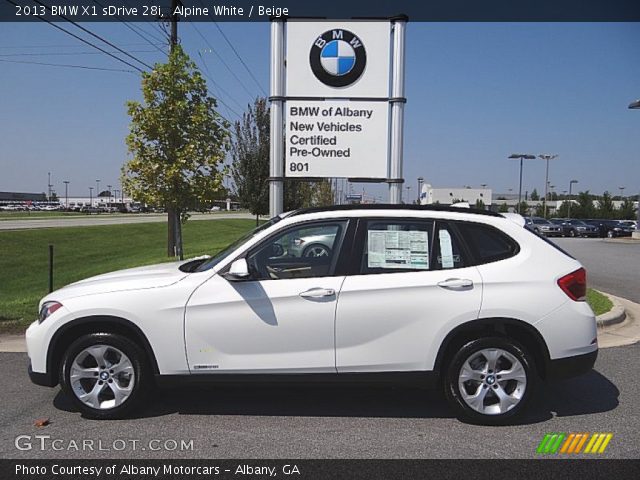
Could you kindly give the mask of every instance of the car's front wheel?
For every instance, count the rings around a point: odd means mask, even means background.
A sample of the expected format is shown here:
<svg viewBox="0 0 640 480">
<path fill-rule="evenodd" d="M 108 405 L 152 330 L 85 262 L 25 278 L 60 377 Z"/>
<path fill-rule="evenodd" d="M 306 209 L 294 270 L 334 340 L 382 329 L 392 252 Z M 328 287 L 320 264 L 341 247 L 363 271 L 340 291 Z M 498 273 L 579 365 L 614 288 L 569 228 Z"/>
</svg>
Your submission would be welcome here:
<svg viewBox="0 0 640 480">
<path fill-rule="evenodd" d="M 140 403 L 148 380 L 148 372 L 144 353 L 138 345 L 121 335 L 110 333 L 92 333 L 78 338 L 65 350 L 60 371 L 60 382 L 63 389 L 82 413 L 90 418 L 106 419 L 121 418 Z"/>
<path fill-rule="evenodd" d="M 453 355 L 444 379 L 445 394 L 449 402 L 454 408 L 458 417 L 468 422 L 490 425 L 499 425 L 514 421 L 523 411 L 532 393 L 536 376 L 534 363 L 524 347 L 512 340 L 501 337 L 490 337 L 473 340 L 463 346 Z"/>
</svg>

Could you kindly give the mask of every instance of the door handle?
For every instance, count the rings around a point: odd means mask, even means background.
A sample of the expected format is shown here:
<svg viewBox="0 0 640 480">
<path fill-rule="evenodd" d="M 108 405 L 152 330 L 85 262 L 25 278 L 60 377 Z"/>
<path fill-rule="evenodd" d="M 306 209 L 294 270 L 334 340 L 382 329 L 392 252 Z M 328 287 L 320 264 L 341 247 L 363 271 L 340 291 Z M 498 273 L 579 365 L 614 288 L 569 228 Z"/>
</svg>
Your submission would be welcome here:
<svg viewBox="0 0 640 480">
<path fill-rule="evenodd" d="M 467 289 L 473 287 L 473 281 L 469 279 L 451 278 L 440 282 L 439 281 L 437 285 L 443 288 L 448 289 L 456 290 L 457 289 Z"/>
<path fill-rule="evenodd" d="M 333 296 L 335 295 L 335 289 L 315 288 L 311 289 L 300 293 L 299 296 L 305 298 L 319 298 Z"/>
</svg>

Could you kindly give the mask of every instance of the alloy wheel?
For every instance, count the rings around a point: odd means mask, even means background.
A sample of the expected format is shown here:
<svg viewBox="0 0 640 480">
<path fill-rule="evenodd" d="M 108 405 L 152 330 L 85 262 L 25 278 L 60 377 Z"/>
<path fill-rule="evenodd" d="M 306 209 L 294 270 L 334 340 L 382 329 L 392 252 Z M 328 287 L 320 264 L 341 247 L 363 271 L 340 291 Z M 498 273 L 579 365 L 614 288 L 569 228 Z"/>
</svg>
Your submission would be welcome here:
<svg viewBox="0 0 640 480">
<path fill-rule="evenodd" d="M 512 354 L 505 350 L 497 348 L 486 348 L 475 352 L 468 357 L 462 365 L 458 375 L 458 384 L 462 399 L 468 406 L 477 412 L 486 415 L 494 415 L 503 414 L 518 405 L 524 396 L 527 385 L 527 374 L 521 362 Z"/>
<path fill-rule="evenodd" d="M 96 344 L 83 349 L 74 359 L 69 372 L 69 381 L 74 394 L 81 402 L 89 407 L 102 410 L 114 408 L 123 404 L 131 395 L 136 380 L 134 368 L 130 359 L 120 350 L 110 345 Z"/>
</svg>

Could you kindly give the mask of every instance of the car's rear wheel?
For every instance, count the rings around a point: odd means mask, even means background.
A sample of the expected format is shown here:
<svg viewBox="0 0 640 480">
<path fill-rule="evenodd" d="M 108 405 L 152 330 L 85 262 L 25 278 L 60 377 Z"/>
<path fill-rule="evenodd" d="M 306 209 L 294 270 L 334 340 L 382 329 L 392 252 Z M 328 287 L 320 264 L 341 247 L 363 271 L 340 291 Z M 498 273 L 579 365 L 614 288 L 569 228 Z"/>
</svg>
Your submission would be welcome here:
<svg viewBox="0 0 640 480">
<path fill-rule="evenodd" d="M 576 231 L 572 229 L 569 232 L 569 236 L 572 237 L 576 237 Z"/>
<path fill-rule="evenodd" d="M 614 238 L 615 235 L 613 231 L 611 230 L 610 229 L 607 233 L 607 237 L 610 238 Z"/>
<path fill-rule="evenodd" d="M 80 337 L 68 347 L 64 354 L 60 371 L 60 382 L 63 389 L 82 413 L 90 418 L 107 419 L 122 418 L 140 403 L 148 381 L 148 372 L 145 355 L 138 345 L 121 335 L 110 333 L 94 333 Z"/>
<path fill-rule="evenodd" d="M 473 340 L 461 347 L 453 356 L 446 372 L 444 384 L 446 397 L 460 419 L 474 423 L 489 425 L 499 425 L 514 421 L 523 411 L 532 393 L 536 377 L 534 363 L 524 347 L 512 340 L 501 337 L 490 337 Z"/>
</svg>

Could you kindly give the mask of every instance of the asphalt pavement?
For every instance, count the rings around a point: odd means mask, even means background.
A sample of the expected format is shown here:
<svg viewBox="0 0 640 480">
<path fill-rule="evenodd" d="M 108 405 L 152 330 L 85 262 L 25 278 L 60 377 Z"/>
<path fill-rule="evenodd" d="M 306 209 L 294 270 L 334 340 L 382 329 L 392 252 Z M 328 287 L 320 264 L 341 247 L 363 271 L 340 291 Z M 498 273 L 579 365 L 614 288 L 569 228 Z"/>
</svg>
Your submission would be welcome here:
<svg viewBox="0 0 640 480">
<path fill-rule="evenodd" d="M 586 267 L 588 285 L 598 290 L 631 300 L 636 303 L 640 303 L 640 242 L 621 239 L 615 240 L 572 238 L 553 238 L 554 242 L 581 262 Z"/>
<path fill-rule="evenodd" d="M 539 387 L 524 422 L 516 426 L 488 427 L 465 424 L 453 417 L 445 401 L 438 392 L 409 388 L 339 387 L 261 387 L 187 388 L 152 392 L 145 408 L 134 418 L 114 422 L 83 419 L 57 387 L 52 389 L 32 385 L 26 374 L 27 356 L 23 353 L 0 353 L 0 369 L 3 373 L 2 404 L 0 411 L 0 457 L 23 458 L 480 458 L 537 458 L 535 450 L 545 434 L 551 432 L 613 432 L 613 438 L 602 458 L 638 458 L 640 451 L 640 404 L 637 400 L 640 380 L 640 344 L 601 350 L 595 370 L 580 377 Z M 35 420 L 48 418 L 51 423 L 43 427 L 34 426 Z M 92 441 L 93 450 L 82 448 L 82 441 Z M 151 451 L 163 445 L 172 450 Z M 181 440 L 187 449 L 179 448 Z M 594 457 L 582 453 L 579 457 Z M 123 441 L 129 446 L 122 450 Z M 42 440 L 35 435 L 47 436 Z"/>
</svg>

